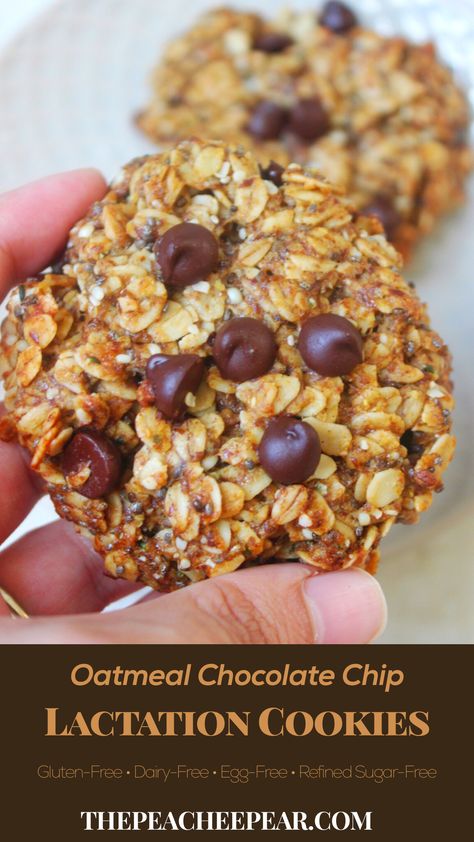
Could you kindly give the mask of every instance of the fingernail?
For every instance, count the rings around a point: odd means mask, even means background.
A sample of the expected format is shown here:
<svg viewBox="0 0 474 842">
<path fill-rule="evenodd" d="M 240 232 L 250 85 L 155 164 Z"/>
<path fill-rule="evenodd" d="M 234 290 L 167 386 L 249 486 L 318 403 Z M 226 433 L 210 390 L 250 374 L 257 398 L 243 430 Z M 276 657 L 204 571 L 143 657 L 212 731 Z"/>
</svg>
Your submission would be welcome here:
<svg viewBox="0 0 474 842">
<path fill-rule="evenodd" d="M 311 576 L 305 580 L 303 587 L 309 611 L 314 623 L 316 642 L 328 644 L 356 643 L 368 643 L 375 639 L 385 628 L 387 617 L 386 603 L 381 587 L 373 576 L 360 569 L 350 569 L 342 571 Z"/>
</svg>

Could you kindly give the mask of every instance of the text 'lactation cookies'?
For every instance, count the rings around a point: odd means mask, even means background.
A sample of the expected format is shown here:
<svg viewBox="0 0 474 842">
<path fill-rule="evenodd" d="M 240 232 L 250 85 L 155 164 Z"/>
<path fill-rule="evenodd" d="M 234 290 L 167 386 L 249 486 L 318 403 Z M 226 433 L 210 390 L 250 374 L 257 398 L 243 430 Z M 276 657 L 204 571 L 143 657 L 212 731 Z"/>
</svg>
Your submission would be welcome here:
<svg viewBox="0 0 474 842">
<path fill-rule="evenodd" d="M 450 71 L 440 63 L 432 44 L 414 45 L 399 37 L 384 37 L 361 25 L 349 7 L 339 2 L 329 2 L 318 11 L 282 12 L 273 22 L 248 12 L 219 9 L 207 13 L 188 32 L 169 45 L 154 72 L 152 99 L 138 118 L 138 124 L 149 137 L 163 147 L 194 135 L 216 138 L 248 147 L 265 167 L 297 162 L 313 166 L 349 193 L 356 208 L 378 217 L 387 236 L 406 257 L 417 239 L 431 230 L 437 218 L 463 201 L 463 184 L 473 162 L 467 139 L 470 110 Z"/>
<path fill-rule="evenodd" d="M 167 590 L 261 560 L 300 559 L 324 571 L 357 565 L 375 570 L 378 543 L 396 521 L 412 524 L 442 486 L 442 474 L 453 452 L 448 349 L 430 327 L 424 307 L 399 273 L 400 259 L 376 220 L 356 214 L 348 200 L 314 171 L 295 165 L 263 173 L 253 155 L 222 143 L 191 140 L 168 152 L 128 163 L 107 194 L 73 230 L 61 264 L 24 283 L 12 292 L 2 332 L 2 366 L 8 415 L 0 421 L 2 438 L 19 442 L 31 452 L 33 468 L 43 477 L 59 514 L 92 537 L 109 573 Z"/>
</svg>

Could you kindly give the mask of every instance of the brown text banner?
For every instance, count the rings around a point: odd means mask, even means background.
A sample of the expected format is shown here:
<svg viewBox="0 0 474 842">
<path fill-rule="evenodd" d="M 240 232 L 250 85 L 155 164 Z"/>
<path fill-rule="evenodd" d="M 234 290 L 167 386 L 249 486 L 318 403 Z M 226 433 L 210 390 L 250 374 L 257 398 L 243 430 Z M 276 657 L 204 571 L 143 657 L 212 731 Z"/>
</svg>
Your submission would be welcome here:
<svg viewBox="0 0 474 842">
<path fill-rule="evenodd" d="M 115 830 L 198 832 L 233 830 L 325 833 L 370 832 L 375 840 L 428 838 L 432 834 L 449 833 L 455 838 L 465 838 L 470 824 L 469 784 L 472 705 L 469 690 L 473 648 L 446 646 L 309 647 L 115 646 L 5 646 L 0 649 L 2 750 L 1 757 L 3 838 L 20 842 L 34 835 L 52 840 L 82 840 L 84 832 Z"/>
</svg>

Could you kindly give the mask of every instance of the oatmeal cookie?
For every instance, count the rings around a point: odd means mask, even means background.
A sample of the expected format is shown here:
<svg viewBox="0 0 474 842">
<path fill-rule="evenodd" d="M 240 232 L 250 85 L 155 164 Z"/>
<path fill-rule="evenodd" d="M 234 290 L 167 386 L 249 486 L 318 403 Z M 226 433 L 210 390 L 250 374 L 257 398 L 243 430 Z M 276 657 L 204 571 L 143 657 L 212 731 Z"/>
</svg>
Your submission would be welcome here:
<svg viewBox="0 0 474 842">
<path fill-rule="evenodd" d="M 348 200 L 315 171 L 292 164 L 274 179 L 263 177 L 252 153 L 217 142 L 190 140 L 167 152 L 128 163 L 102 200 L 72 230 L 63 261 L 13 290 L 2 332 L 2 366 L 8 414 L 0 422 L 1 437 L 18 441 L 31 452 L 31 466 L 43 476 L 58 513 L 92 538 L 109 574 L 168 590 L 260 560 L 300 559 L 324 571 L 358 565 L 374 570 L 378 543 L 396 521 L 412 524 L 429 505 L 453 452 L 448 348 L 430 327 L 424 307 L 399 273 L 400 257 L 384 236 L 378 220 L 356 214 Z"/>
<path fill-rule="evenodd" d="M 351 10 L 339 3 L 328 3 L 318 15 L 314 12 L 284 12 L 273 21 L 266 21 L 256 14 L 219 8 L 207 14 L 188 32 L 169 46 L 153 74 L 153 95 L 148 107 L 137 118 L 140 128 L 162 147 L 193 135 L 204 135 L 247 146 L 266 168 L 271 160 L 283 166 L 293 161 L 314 166 L 349 193 L 355 206 L 377 216 L 382 222 L 387 236 L 406 257 L 417 239 L 431 230 L 437 218 L 463 201 L 463 182 L 473 163 L 467 140 L 469 113 L 466 98 L 458 88 L 450 71 L 439 62 L 433 44 L 414 45 L 399 37 L 387 38 L 359 25 Z"/>
</svg>

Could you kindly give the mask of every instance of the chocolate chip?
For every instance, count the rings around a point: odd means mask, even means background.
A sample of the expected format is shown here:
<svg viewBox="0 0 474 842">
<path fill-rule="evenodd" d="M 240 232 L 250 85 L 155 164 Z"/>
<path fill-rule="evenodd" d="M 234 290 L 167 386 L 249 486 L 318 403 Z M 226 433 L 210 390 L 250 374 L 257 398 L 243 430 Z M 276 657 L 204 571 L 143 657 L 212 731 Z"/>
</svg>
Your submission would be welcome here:
<svg viewBox="0 0 474 842">
<path fill-rule="evenodd" d="M 274 139 L 278 137 L 283 130 L 287 117 L 287 111 L 276 103 L 264 100 L 257 104 L 253 112 L 247 125 L 247 131 L 254 136 L 262 140 Z"/>
<path fill-rule="evenodd" d="M 253 44 L 254 49 L 268 53 L 280 53 L 290 46 L 293 42 L 292 38 L 283 33 L 271 32 L 263 33 L 257 36 Z"/>
<path fill-rule="evenodd" d="M 177 94 L 174 94 L 169 97 L 168 101 L 168 105 L 171 107 L 177 107 L 183 104 L 184 104 L 185 100 L 184 99 L 181 95 Z"/>
<path fill-rule="evenodd" d="M 280 416 L 270 421 L 261 440 L 258 450 L 260 461 L 264 469 L 273 480 L 284 485 L 304 482 L 313 474 L 320 460 L 321 450 L 319 438 L 314 428 L 304 421 L 288 416 Z"/>
<path fill-rule="evenodd" d="M 302 140 L 307 142 L 315 140 L 327 133 L 330 126 L 329 115 L 320 100 L 316 98 L 307 98 L 299 100 L 290 112 L 289 124 L 289 129 Z"/>
<path fill-rule="evenodd" d="M 389 198 L 384 196 L 376 196 L 373 200 L 366 205 L 360 212 L 363 216 L 374 216 L 381 222 L 388 240 L 392 240 L 401 220 L 400 216 Z"/>
<path fill-rule="evenodd" d="M 276 161 L 271 160 L 266 168 L 260 167 L 261 175 L 263 179 L 271 181 L 275 186 L 281 186 L 283 182 L 282 177 L 285 170 L 283 166 L 279 165 Z"/>
<path fill-rule="evenodd" d="M 409 461 L 413 464 L 417 462 L 419 457 L 424 453 L 425 448 L 422 442 L 422 435 L 410 429 L 404 432 L 400 439 L 400 442 L 407 450 Z"/>
<path fill-rule="evenodd" d="M 340 376 L 350 373 L 363 359 L 363 347 L 362 338 L 358 330 L 350 321 L 338 315 L 328 313 L 311 317 L 303 324 L 298 341 L 298 348 L 307 366 L 322 376 Z"/>
<path fill-rule="evenodd" d="M 194 394 L 198 389 L 204 374 L 204 361 L 196 354 L 180 354 L 174 355 L 154 354 L 148 361 L 146 369 L 147 378 L 152 388 L 156 406 L 166 418 L 171 419 L 178 417 L 184 408 L 186 395 L 190 392 Z"/>
<path fill-rule="evenodd" d="M 219 254 L 217 241 L 211 232 L 206 228 L 198 224 L 184 222 L 170 228 L 154 246 L 155 253 L 163 275 L 164 282 L 173 286 L 185 287 L 205 278 L 217 268 Z"/>
<path fill-rule="evenodd" d="M 213 356 L 222 376 L 236 382 L 241 382 L 262 376 L 270 370 L 276 357 L 277 348 L 274 336 L 271 330 L 261 321 L 250 317 L 236 318 L 230 320 L 220 327 L 217 332 L 213 350 Z"/>
<path fill-rule="evenodd" d="M 115 443 L 99 430 L 92 428 L 83 428 L 77 431 L 67 446 L 63 454 L 61 463 L 65 476 L 77 474 L 85 467 L 90 468 L 90 475 L 82 486 L 73 488 L 78 493 L 91 499 L 97 499 L 108 495 L 114 491 L 119 483 L 122 467 L 122 456 Z"/>
<path fill-rule="evenodd" d="M 337 34 L 345 34 L 358 24 L 357 18 L 351 9 L 343 3 L 336 0 L 332 0 L 324 5 L 319 18 L 319 23 L 333 32 Z"/>
</svg>

